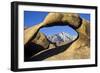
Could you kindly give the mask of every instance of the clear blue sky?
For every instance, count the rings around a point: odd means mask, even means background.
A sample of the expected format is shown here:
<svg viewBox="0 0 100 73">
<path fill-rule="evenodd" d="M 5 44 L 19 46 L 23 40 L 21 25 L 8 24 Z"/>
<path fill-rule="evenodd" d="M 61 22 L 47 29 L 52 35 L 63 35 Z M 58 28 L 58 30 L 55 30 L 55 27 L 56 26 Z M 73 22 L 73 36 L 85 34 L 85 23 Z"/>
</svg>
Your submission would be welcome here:
<svg viewBox="0 0 100 73">
<path fill-rule="evenodd" d="M 30 11 L 24 11 L 24 26 L 26 27 L 30 27 L 34 25 L 38 24 L 43 21 L 45 17 L 48 13 L 49 12 L 44 12 Z M 52 26 L 54 27 L 42 28 L 43 29 L 39 30 L 47 35 L 49 35 L 61 32 L 66 32 L 72 35 L 76 35 L 77 34 L 73 29 L 68 26 Z M 86 14 L 80 13 L 80 17 L 85 19 L 89 21 L 90 21 L 90 14 Z"/>
</svg>

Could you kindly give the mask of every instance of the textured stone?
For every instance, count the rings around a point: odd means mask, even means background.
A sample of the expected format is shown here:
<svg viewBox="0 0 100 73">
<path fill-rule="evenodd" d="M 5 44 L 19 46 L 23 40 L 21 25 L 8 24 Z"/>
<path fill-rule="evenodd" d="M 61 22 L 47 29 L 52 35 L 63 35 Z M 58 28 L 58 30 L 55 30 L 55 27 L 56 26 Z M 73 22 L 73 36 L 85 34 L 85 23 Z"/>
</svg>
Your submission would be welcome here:
<svg viewBox="0 0 100 73">
<path fill-rule="evenodd" d="M 78 32 L 79 36 L 79 38 L 74 42 L 69 46 L 71 47 L 69 47 L 64 51 L 56 55 L 50 57 L 45 60 L 60 60 L 73 59 L 85 59 L 90 58 L 90 34 L 89 36 L 90 30 L 90 23 L 87 21 L 83 19 L 82 22 L 81 26 L 76 30 Z"/>
<path fill-rule="evenodd" d="M 51 23 L 61 22 L 62 17 L 63 19 L 63 14 L 55 12 L 56 13 L 49 13 L 45 18 L 43 22 L 45 27 L 48 23 L 49 26 Z"/>
<path fill-rule="evenodd" d="M 38 44 L 44 48 L 45 49 L 47 49 L 48 48 L 50 43 L 49 42 L 46 37 L 42 32 L 38 32 L 36 36 L 32 41 L 33 43 Z"/>
<path fill-rule="evenodd" d="M 63 13 L 62 23 L 63 22 L 70 24 L 70 26 L 72 26 L 76 28 L 79 27 L 80 23 L 81 25 L 81 19 L 78 14 L 72 13 Z"/>
</svg>

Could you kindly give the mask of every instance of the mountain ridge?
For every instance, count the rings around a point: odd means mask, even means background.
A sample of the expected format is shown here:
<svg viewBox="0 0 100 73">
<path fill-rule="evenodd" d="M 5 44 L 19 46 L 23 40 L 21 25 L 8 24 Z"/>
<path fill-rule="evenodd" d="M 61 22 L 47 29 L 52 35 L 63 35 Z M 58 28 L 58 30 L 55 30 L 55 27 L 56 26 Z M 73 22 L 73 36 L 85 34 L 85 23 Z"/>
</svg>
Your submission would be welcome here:
<svg viewBox="0 0 100 73">
<path fill-rule="evenodd" d="M 50 41 L 54 43 L 59 43 L 64 42 L 69 43 L 74 40 L 76 36 L 72 36 L 68 33 L 64 32 L 60 32 L 52 35 L 47 36 L 47 37 L 49 40 Z"/>
</svg>

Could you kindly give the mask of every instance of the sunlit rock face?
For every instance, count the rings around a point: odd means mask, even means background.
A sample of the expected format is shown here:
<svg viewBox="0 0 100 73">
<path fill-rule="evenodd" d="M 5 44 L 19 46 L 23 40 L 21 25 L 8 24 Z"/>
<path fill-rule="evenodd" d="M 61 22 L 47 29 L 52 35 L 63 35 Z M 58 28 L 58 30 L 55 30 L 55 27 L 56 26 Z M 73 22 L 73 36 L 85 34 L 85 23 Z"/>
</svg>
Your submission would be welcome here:
<svg viewBox="0 0 100 73">
<path fill-rule="evenodd" d="M 77 29 L 75 30 L 77 31 L 79 35 L 78 39 L 74 42 L 64 51 L 56 55 L 50 57 L 44 60 L 64 60 L 68 59 L 66 60 L 73 59 L 86 59 L 90 58 L 90 25 L 89 21 L 88 21 L 84 19 L 82 19 L 82 23 L 80 27 Z"/>
<path fill-rule="evenodd" d="M 38 32 L 34 40 L 32 40 L 32 43 L 38 44 L 44 48 L 42 49 L 47 49 L 50 43 L 45 35 L 46 34 L 41 33 L 43 32 Z"/>
<path fill-rule="evenodd" d="M 82 22 L 82 21 L 79 15 L 74 13 L 63 13 L 62 23 L 63 22 L 71 24 L 69 25 L 76 28 L 78 28 L 79 27 Z"/>
</svg>

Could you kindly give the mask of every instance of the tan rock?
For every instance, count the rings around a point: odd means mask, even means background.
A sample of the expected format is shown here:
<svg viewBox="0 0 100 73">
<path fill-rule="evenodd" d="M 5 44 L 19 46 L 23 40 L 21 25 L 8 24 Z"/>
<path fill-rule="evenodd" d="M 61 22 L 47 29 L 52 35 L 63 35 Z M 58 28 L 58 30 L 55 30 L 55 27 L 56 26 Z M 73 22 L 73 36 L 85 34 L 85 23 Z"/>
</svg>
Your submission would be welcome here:
<svg viewBox="0 0 100 73">
<path fill-rule="evenodd" d="M 63 19 L 63 14 L 55 12 L 56 13 L 49 13 L 45 18 L 43 22 L 45 25 L 57 22 L 61 22 L 62 17 Z"/>
<path fill-rule="evenodd" d="M 76 28 L 80 26 L 79 25 L 81 24 L 81 19 L 78 14 L 72 13 L 63 13 L 63 15 L 62 22 L 63 22 L 67 23 Z"/>
<path fill-rule="evenodd" d="M 90 41 L 89 37 L 91 37 L 87 34 L 89 34 L 89 27 L 90 29 L 89 25 L 90 25 L 85 19 L 84 21 L 83 19 L 82 24 L 79 29 L 77 29 L 78 34 L 79 32 L 79 37 L 75 42 L 71 44 L 71 46 L 64 51 L 56 55 L 50 57 L 44 60 L 60 60 L 73 59 L 85 59 L 90 58 Z"/>
<path fill-rule="evenodd" d="M 36 43 L 34 44 L 39 44 L 41 46 L 45 49 L 47 49 L 48 48 L 50 43 L 49 42 L 46 37 L 45 34 L 41 33 L 43 32 L 38 32 L 36 36 L 31 42 Z"/>
</svg>

